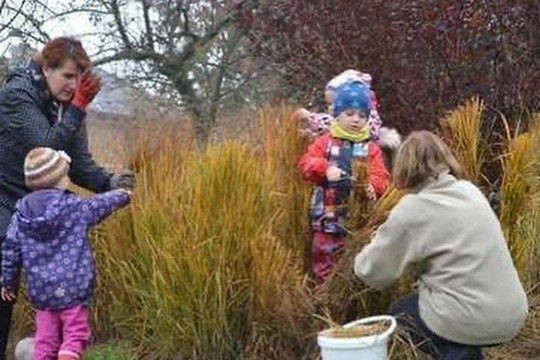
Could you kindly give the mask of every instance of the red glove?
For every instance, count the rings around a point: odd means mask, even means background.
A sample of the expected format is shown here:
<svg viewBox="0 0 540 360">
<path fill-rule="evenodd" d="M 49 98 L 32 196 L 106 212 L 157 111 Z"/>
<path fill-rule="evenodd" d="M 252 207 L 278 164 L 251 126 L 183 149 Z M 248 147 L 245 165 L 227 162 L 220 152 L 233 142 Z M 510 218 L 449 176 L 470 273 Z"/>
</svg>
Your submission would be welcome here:
<svg viewBox="0 0 540 360">
<path fill-rule="evenodd" d="M 99 77 L 87 70 L 81 76 L 78 83 L 74 96 L 72 100 L 72 104 L 82 110 L 86 110 L 86 107 L 90 104 L 101 88 L 101 80 Z"/>
</svg>

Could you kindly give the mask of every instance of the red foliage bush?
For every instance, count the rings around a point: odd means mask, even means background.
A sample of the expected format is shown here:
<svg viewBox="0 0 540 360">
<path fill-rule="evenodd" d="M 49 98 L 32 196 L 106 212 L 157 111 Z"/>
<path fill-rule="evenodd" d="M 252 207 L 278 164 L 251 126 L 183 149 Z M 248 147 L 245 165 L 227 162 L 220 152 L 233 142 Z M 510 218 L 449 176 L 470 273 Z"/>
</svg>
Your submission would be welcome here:
<svg viewBox="0 0 540 360">
<path fill-rule="evenodd" d="M 353 68 L 371 73 L 374 79 L 374 87 L 381 101 L 381 111 L 384 121 L 406 132 L 418 128 L 434 128 L 440 116 L 464 100 L 474 95 L 480 95 L 492 109 L 511 115 L 524 109 L 539 110 L 540 103 L 540 2 L 536 0 L 423 0 L 415 1 L 393 0 L 261 0 L 243 3 L 239 13 L 239 22 L 248 29 L 254 51 L 277 64 L 288 84 L 287 94 L 305 102 L 316 93 L 322 96 L 322 89 L 329 79 L 347 68 Z"/>
</svg>

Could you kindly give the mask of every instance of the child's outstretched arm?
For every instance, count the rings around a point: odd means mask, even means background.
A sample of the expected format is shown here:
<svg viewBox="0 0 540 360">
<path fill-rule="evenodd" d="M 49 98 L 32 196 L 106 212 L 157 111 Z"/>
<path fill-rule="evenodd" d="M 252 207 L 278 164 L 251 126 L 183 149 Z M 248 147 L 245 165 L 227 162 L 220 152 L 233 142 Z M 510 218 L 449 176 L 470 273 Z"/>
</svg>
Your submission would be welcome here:
<svg viewBox="0 0 540 360">
<path fill-rule="evenodd" d="M 377 197 L 382 196 L 387 189 L 390 179 L 390 175 L 385 165 L 383 156 L 382 151 L 378 145 L 372 142 L 370 142 L 368 150 L 369 155 L 368 168 L 368 177 L 369 183 L 373 188 Z"/>
<path fill-rule="evenodd" d="M 328 169 L 330 164 L 326 157 L 327 147 L 330 140 L 328 136 L 323 135 L 316 140 L 309 146 L 307 151 L 300 158 L 298 162 L 298 168 L 306 180 L 318 183 L 326 180 L 326 172 Z"/>
<path fill-rule="evenodd" d="M 17 237 L 18 230 L 18 226 L 16 217 L 13 217 L 11 222 L 8 228 L 5 240 L 2 245 L 2 276 L 1 280 L 2 290 L 2 296 L 5 301 L 11 301 L 15 299 L 14 291 L 18 285 L 22 261 L 20 243 Z"/>
<path fill-rule="evenodd" d="M 129 191 L 122 189 L 118 189 L 95 195 L 84 199 L 83 199 L 79 205 L 83 216 L 87 223 L 91 226 L 98 224 L 115 211 L 129 204 L 131 198 L 131 194 Z"/>
</svg>

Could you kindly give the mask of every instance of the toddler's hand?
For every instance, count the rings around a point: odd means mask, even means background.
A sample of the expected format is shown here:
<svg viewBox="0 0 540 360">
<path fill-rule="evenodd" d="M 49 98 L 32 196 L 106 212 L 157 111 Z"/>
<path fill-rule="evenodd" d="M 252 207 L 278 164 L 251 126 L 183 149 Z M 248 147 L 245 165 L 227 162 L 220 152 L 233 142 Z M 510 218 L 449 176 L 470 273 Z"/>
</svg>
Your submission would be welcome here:
<svg viewBox="0 0 540 360">
<path fill-rule="evenodd" d="M 119 188 L 118 190 L 127 194 L 131 197 L 133 193 L 133 191 L 129 189 L 125 188 Z"/>
<path fill-rule="evenodd" d="M 6 302 L 11 302 L 15 300 L 16 298 L 15 294 L 14 294 L 13 290 L 8 287 L 2 287 L 1 292 L 1 298 Z"/>
<path fill-rule="evenodd" d="M 341 169 L 335 166 L 332 165 L 328 167 L 328 168 L 326 171 L 326 176 L 328 181 L 336 181 L 340 180 L 341 177 L 343 172 Z"/>
<path fill-rule="evenodd" d="M 366 189 L 367 196 L 369 200 L 374 201 L 378 200 L 377 199 L 377 196 L 374 187 L 370 184 L 369 184 Z"/>
</svg>

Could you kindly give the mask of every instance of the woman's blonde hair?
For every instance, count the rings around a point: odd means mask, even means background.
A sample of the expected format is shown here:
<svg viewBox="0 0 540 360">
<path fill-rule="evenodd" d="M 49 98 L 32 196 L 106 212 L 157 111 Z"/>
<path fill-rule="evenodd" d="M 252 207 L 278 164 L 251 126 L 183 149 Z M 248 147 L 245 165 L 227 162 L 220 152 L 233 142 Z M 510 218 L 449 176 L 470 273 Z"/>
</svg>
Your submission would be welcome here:
<svg viewBox="0 0 540 360">
<path fill-rule="evenodd" d="M 428 131 L 415 131 L 408 136 L 398 149 L 394 163 L 393 172 L 393 179 L 396 187 L 409 189 L 417 186 L 423 183 L 430 178 L 437 178 L 438 175 L 446 171 L 458 178 L 462 178 L 462 169 L 449 147 L 443 140 L 436 135 Z"/>
</svg>

